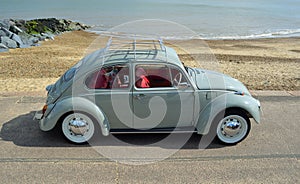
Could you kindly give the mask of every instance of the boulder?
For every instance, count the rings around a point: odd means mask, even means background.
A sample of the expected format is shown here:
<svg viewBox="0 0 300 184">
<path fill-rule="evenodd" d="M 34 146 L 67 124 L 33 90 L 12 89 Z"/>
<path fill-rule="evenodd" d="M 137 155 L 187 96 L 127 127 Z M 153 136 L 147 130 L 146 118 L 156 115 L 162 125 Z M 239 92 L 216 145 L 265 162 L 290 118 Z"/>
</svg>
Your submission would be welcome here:
<svg viewBox="0 0 300 184">
<path fill-rule="evenodd" d="M 26 30 L 25 23 L 26 25 L 26 21 L 21 19 L 19 20 L 12 20 L 15 22 L 15 26 L 22 30 L 23 31 L 24 31 Z"/>
<path fill-rule="evenodd" d="M 0 29 L 5 35 L 3 36 L 12 37 L 10 36 L 14 33 L 8 30 L 8 29 L 4 27 L 0 27 Z"/>
<path fill-rule="evenodd" d="M 90 28 L 90 26 L 85 25 L 78 22 L 74 22 L 69 20 L 64 19 L 60 19 L 59 22 L 63 25 L 64 29 L 64 31 L 68 31 L 83 30 Z"/>
<path fill-rule="evenodd" d="M 8 47 L 2 43 L 0 43 L 0 49 L 8 49 Z"/>
<path fill-rule="evenodd" d="M 80 24 L 76 22 L 71 22 L 68 27 L 69 27 L 70 30 L 82 30 L 82 28 Z"/>
<path fill-rule="evenodd" d="M 31 28 L 33 28 L 34 31 L 39 34 L 42 33 L 51 32 L 57 34 L 61 33 L 66 31 L 66 25 L 58 19 L 52 18 L 49 18 L 45 19 L 37 19 L 29 21 L 26 23 L 27 25 L 30 24 Z M 27 26 L 27 31 L 30 27 L 28 26 Z M 29 33 L 28 30 L 27 32 Z"/>
<path fill-rule="evenodd" d="M 0 20 L 0 27 L 2 27 L 8 29 L 9 29 L 10 25 L 9 22 L 10 21 L 6 19 L 4 20 Z"/>
<path fill-rule="evenodd" d="M 43 41 L 47 38 L 45 37 L 40 34 L 34 34 L 33 36 L 39 40 L 39 41 Z"/>
<path fill-rule="evenodd" d="M 2 30 L 1 29 L 0 27 L 0 37 L 3 36 L 8 36 L 5 34 L 7 33 Z"/>
<path fill-rule="evenodd" d="M 42 19 L 26 20 L 19 19 L 21 20 L 10 19 L 0 20 L 0 36 L 2 45 L 0 49 L 8 49 L 2 47 L 4 46 L 10 48 L 14 48 L 18 47 L 22 48 L 32 46 L 37 46 L 39 41 L 43 41 L 44 40 L 49 39 L 53 40 L 55 36 L 63 32 L 69 31 L 80 30 L 84 30 L 90 27 L 80 23 L 71 21 L 71 20 L 51 18 L 46 18 Z"/>
<path fill-rule="evenodd" d="M 19 47 L 23 45 L 23 43 L 20 37 L 16 34 L 10 31 L 3 27 L 0 28 L 1 33 L 0 31 L 0 36 L 6 36 L 10 38 L 10 39 L 15 41 L 18 45 Z"/>
<path fill-rule="evenodd" d="M 55 40 L 54 39 L 54 35 L 48 32 L 46 33 L 41 33 L 42 36 L 46 38 L 45 39 Z"/>
<path fill-rule="evenodd" d="M 19 32 L 23 32 L 23 30 L 22 30 L 18 27 L 15 25 L 13 26 L 11 26 L 9 30 L 14 33 L 18 34 Z"/>
<path fill-rule="evenodd" d="M 32 36 L 31 38 L 30 36 L 29 42 L 31 43 L 30 46 L 38 46 L 39 44 L 39 40 L 40 42 L 39 38 Z"/>
<path fill-rule="evenodd" d="M 17 43 L 18 47 L 23 47 L 23 43 L 20 37 L 16 34 L 12 34 L 10 38 L 10 39 L 15 41 Z"/>
<path fill-rule="evenodd" d="M 5 52 L 9 50 L 7 46 L 1 43 L 0 44 L 0 52 Z"/>
<path fill-rule="evenodd" d="M 36 46 L 39 41 L 39 39 L 35 37 L 24 32 L 23 33 L 19 33 L 19 37 L 20 37 L 23 43 L 23 47 Z"/>
<path fill-rule="evenodd" d="M 17 48 L 18 45 L 17 44 L 15 41 L 6 36 L 2 36 L 4 37 L 1 37 L 1 43 L 3 44 L 9 48 L 13 48 L 13 49 Z"/>
</svg>

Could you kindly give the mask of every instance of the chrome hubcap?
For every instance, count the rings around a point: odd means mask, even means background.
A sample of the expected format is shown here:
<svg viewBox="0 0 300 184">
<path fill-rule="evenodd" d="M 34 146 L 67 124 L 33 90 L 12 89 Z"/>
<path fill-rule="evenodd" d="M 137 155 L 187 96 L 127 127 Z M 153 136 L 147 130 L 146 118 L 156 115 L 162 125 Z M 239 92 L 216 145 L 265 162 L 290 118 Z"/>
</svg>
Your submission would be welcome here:
<svg viewBox="0 0 300 184">
<path fill-rule="evenodd" d="M 76 118 L 72 119 L 69 123 L 69 129 L 71 134 L 80 135 L 84 135 L 87 131 L 88 133 L 88 124 L 84 119 L 80 118 Z"/>
<path fill-rule="evenodd" d="M 225 121 L 221 127 L 221 128 L 223 135 L 227 136 L 232 137 L 238 134 L 239 134 L 241 127 L 241 123 L 236 119 L 227 119 L 229 120 Z"/>
<path fill-rule="evenodd" d="M 234 143 L 238 142 L 244 138 L 247 134 L 248 130 L 248 124 L 246 120 L 242 117 L 238 115 L 229 115 L 221 120 L 218 125 L 217 130 L 217 135 L 219 139 L 223 142 L 228 143 Z"/>
<path fill-rule="evenodd" d="M 94 134 L 95 129 L 94 124 L 91 118 L 88 116 L 84 114 L 80 113 L 73 113 L 75 114 L 71 114 L 66 117 L 65 118 L 62 123 L 62 131 L 66 138 L 75 143 L 82 143 L 88 141 Z"/>
</svg>

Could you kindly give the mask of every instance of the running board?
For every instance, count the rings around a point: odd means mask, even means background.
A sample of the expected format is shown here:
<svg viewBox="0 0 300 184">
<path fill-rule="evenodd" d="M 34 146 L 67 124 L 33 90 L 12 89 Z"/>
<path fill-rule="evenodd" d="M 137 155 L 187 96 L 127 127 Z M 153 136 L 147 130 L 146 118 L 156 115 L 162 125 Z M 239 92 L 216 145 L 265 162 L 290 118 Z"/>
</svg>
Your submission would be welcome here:
<svg viewBox="0 0 300 184">
<path fill-rule="evenodd" d="M 184 128 L 164 128 L 146 129 L 112 129 L 111 128 L 110 133 L 115 134 L 130 134 L 149 133 L 160 133 L 164 134 L 169 133 L 195 133 L 198 131 L 193 127 L 186 127 Z"/>
</svg>

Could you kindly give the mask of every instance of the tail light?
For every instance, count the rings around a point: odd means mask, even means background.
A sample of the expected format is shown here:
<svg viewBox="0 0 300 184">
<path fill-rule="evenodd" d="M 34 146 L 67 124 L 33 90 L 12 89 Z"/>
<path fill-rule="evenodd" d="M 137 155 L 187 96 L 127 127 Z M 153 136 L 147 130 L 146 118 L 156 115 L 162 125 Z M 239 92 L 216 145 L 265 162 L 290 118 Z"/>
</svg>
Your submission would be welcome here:
<svg viewBox="0 0 300 184">
<path fill-rule="evenodd" d="M 42 111 L 42 112 L 44 115 L 48 107 L 47 105 L 44 105 Z"/>
</svg>

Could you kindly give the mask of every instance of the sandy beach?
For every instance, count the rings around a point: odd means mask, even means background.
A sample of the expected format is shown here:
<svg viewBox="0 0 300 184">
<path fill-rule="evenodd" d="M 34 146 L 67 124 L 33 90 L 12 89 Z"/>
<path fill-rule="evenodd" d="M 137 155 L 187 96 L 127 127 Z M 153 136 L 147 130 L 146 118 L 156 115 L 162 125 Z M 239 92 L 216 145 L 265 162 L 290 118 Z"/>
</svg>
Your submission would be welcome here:
<svg viewBox="0 0 300 184">
<path fill-rule="evenodd" d="M 296 38 L 284 38 L 244 40 L 210 40 L 205 42 L 216 59 L 218 70 L 240 80 L 251 90 L 282 90 L 291 91 L 300 90 L 300 37 Z M 90 47 L 92 43 L 96 43 L 100 47 L 104 47 L 108 38 L 99 39 L 95 41 L 98 35 L 92 33 L 80 31 L 66 32 L 54 38 L 56 39 L 42 42 L 40 46 L 21 49 L 13 49 L 8 52 L 0 53 L 0 93 L 11 92 L 40 92 L 44 91 L 45 86 L 56 81 L 66 70 L 77 62 L 88 53 L 92 51 Z M 175 48 L 178 52 L 181 59 L 185 64 L 190 66 L 197 65 L 192 60 L 202 53 L 193 48 L 195 43 L 192 40 L 185 44 L 185 50 L 191 50 L 191 55 L 185 52 L 180 52 L 180 48 Z M 205 64 L 200 67 L 207 68 Z"/>
</svg>

